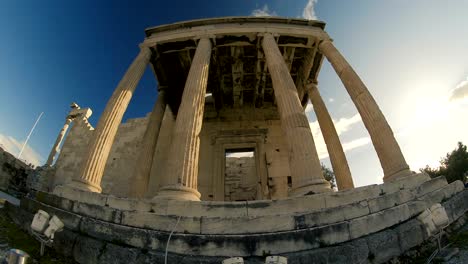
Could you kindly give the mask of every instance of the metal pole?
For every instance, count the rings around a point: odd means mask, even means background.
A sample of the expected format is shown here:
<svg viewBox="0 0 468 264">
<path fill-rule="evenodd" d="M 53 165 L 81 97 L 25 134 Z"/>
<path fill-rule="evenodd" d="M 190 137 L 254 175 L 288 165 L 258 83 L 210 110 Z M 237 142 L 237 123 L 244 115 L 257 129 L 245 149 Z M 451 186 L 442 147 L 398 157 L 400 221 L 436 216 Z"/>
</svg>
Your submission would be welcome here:
<svg viewBox="0 0 468 264">
<path fill-rule="evenodd" d="M 33 126 L 26 139 L 17 157 L 17 159 L 20 159 L 20 157 L 27 143 L 28 142 L 31 135 L 40 119 L 44 112 L 41 112 Z"/>
</svg>

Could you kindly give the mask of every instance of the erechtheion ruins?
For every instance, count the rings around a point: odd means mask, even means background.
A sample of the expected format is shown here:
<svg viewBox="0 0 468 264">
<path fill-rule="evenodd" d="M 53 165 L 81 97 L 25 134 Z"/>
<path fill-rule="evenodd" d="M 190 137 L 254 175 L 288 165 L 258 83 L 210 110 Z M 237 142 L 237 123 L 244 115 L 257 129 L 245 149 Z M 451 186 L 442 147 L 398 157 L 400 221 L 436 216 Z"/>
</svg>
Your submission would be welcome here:
<svg viewBox="0 0 468 264">
<path fill-rule="evenodd" d="M 325 22 L 269 17 L 229 17 L 189 21 L 148 28 L 137 55 L 111 96 L 95 128 L 87 122 L 92 110 L 73 104 L 48 160 L 48 180 L 36 197 L 23 199 L 19 218 L 26 218 L 39 208 L 58 215 L 64 220 L 66 231 L 57 234 L 57 240 L 73 247 L 55 246 L 58 250 L 82 263 L 158 263 L 168 257 L 171 263 L 219 263 L 228 257 L 243 257 L 246 263 L 256 263 L 266 256 L 277 255 L 288 257 L 288 263 L 383 263 L 422 243 L 442 228 L 465 216 L 468 193 L 461 182 L 448 183 L 443 177 L 432 179 L 425 174 L 411 172 L 387 121 L 368 89 L 325 32 Z M 383 170 L 383 184 L 355 188 L 349 167 L 332 119 L 319 92 L 318 76 L 324 59 L 330 62 L 358 111 L 369 134 Z M 148 116 L 121 121 L 141 77 L 148 66 L 152 68 L 157 82 L 157 100 Z M 310 100 L 322 132 L 336 178 L 337 190 L 333 190 L 323 176 L 313 136 L 304 109 Z"/>
</svg>

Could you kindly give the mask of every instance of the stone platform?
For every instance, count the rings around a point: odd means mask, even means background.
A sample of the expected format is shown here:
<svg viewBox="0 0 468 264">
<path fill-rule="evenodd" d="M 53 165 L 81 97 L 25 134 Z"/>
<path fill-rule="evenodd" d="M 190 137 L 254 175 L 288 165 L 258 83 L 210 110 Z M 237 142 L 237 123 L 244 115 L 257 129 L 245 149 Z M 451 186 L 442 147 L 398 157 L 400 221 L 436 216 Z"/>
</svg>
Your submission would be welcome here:
<svg viewBox="0 0 468 264">
<path fill-rule="evenodd" d="M 380 185 L 365 186 L 345 191 L 270 201 L 221 202 L 163 201 L 128 199 L 81 191 L 49 193 L 38 193 L 34 199 L 24 198 L 19 208 L 8 204 L 7 211 L 16 222 L 26 228 L 30 224 L 33 215 L 39 208 L 57 216 L 65 223 L 66 229 L 57 235 L 55 247 L 66 256 L 73 256 L 79 263 L 163 263 L 168 237 L 173 230 L 168 250 L 169 263 L 219 263 L 227 257 L 242 256 L 247 263 L 261 263 L 267 255 L 281 255 L 287 257 L 289 263 L 383 263 L 419 245 L 430 237 L 425 227 L 416 217 L 433 205 L 439 203 L 444 207 L 451 224 L 462 216 L 468 210 L 468 192 L 460 181 L 448 184 L 444 177 L 430 179 L 426 174 L 415 174 L 409 177 Z"/>
</svg>

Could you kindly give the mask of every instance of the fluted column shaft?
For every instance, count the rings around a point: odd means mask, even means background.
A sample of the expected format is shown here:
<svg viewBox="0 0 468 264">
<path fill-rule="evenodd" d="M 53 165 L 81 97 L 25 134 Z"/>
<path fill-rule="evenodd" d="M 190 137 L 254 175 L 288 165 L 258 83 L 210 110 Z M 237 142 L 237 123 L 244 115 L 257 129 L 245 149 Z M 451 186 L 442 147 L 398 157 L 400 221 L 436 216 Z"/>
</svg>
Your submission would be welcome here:
<svg viewBox="0 0 468 264">
<path fill-rule="evenodd" d="M 200 194 L 197 190 L 198 167 L 199 147 L 200 142 L 199 135 L 202 126 L 205 98 L 209 70 L 209 66 L 212 48 L 211 41 L 207 38 L 202 38 L 199 42 L 189 71 L 183 93 L 181 104 L 178 111 L 174 129 L 173 140 L 169 153 L 167 173 L 173 174 L 168 178 L 164 177 L 158 196 L 160 198 L 167 198 L 191 200 L 200 200 Z"/>
<path fill-rule="evenodd" d="M 60 145 L 67 131 L 72 120 L 70 117 L 67 117 L 64 125 L 60 131 L 58 136 L 49 155 L 47 160 L 46 165 L 51 166 L 53 163 L 55 159 L 56 155 L 60 150 Z"/>
<path fill-rule="evenodd" d="M 329 113 L 315 83 L 311 83 L 308 88 L 307 91 L 319 124 L 327 149 L 336 179 L 338 190 L 354 189 L 354 185 L 350 170 L 337 132 Z"/>
<path fill-rule="evenodd" d="M 319 49 L 326 57 L 331 64 L 342 81 L 345 87 L 362 118 L 364 124 L 369 133 L 384 172 L 384 181 L 388 181 L 397 178 L 412 174 L 411 173 L 399 146 L 394 136 L 393 132 L 377 104 L 365 85 L 350 65 L 334 46 L 331 41 L 325 40 L 320 44 Z"/>
<path fill-rule="evenodd" d="M 151 113 L 144 136 L 140 144 L 140 151 L 134 172 L 134 181 L 130 187 L 130 196 L 135 197 L 142 197 L 146 194 L 148 187 L 152 163 L 162 121 L 166 106 L 166 93 L 165 89 L 160 89 L 158 93 L 158 97 Z"/>
<path fill-rule="evenodd" d="M 95 192 L 101 192 L 100 185 L 106 163 L 117 131 L 120 123 L 135 89 L 145 70 L 151 56 L 151 50 L 147 47 L 141 47 L 139 54 L 132 63 L 110 98 L 94 132 L 88 147 L 87 155 L 84 158 L 80 174 L 70 183 L 70 187 Z"/>
<path fill-rule="evenodd" d="M 286 135 L 290 153 L 289 157 L 292 182 L 292 192 L 289 194 L 295 196 L 330 191 L 330 185 L 324 178 L 321 170 L 321 166 L 315 146 L 309 123 L 299 100 L 298 93 L 296 87 L 274 38 L 271 34 L 265 34 L 263 40 L 262 45 L 266 58 L 267 65 L 272 81 L 283 130 Z"/>
</svg>

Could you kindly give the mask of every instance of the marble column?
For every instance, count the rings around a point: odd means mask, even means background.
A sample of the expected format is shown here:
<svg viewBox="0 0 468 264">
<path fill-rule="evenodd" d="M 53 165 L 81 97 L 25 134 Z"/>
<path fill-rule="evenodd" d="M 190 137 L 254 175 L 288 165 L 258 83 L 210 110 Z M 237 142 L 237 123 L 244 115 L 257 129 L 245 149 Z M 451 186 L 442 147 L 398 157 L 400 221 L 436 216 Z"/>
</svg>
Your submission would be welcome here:
<svg viewBox="0 0 468 264">
<path fill-rule="evenodd" d="M 145 70 L 151 56 L 151 50 L 147 47 L 142 46 L 140 51 L 119 83 L 107 104 L 105 109 L 99 120 L 96 128 L 89 143 L 87 153 L 84 157 L 80 174 L 69 183 L 67 187 L 71 187 L 77 189 L 94 192 L 101 192 L 100 185 L 106 163 L 117 131 L 127 107 L 130 101 L 135 89 Z"/>
<path fill-rule="evenodd" d="M 67 116 L 66 120 L 64 125 L 60 131 L 58 136 L 48 157 L 47 161 L 45 165 L 49 166 L 53 166 L 52 165 L 58 152 L 60 152 L 60 146 L 68 129 L 71 122 L 72 122 L 72 118 L 69 116 Z"/>
<path fill-rule="evenodd" d="M 332 166 L 336 179 L 338 190 L 354 189 L 354 184 L 348 164 L 339 138 L 332 119 L 318 90 L 316 83 L 309 83 L 307 88 L 307 92 L 312 104 L 325 142 Z"/>
<path fill-rule="evenodd" d="M 323 40 L 319 46 L 319 50 L 329 61 L 342 81 L 346 89 L 362 118 L 364 124 L 369 133 L 384 172 L 384 182 L 410 175 L 411 173 L 399 146 L 389 125 L 374 99 L 363 82 L 350 65 L 334 46 L 332 42 L 328 40 Z"/>
<path fill-rule="evenodd" d="M 155 151 L 156 144 L 158 140 L 159 133 L 166 106 L 166 93 L 165 89 L 160 89 L 158 95 L 156 102 L 151 113 L 146 130 L 140 145 L 140 149 L 134 173 L 134 181 L 132 186 L 130 186 L 130 197 L 144 197 L 147 191 L 152 163 Z"/>
<path fill-rule="evenodd" d="M 199 147 L 200 143 L 199 135 L 202 126 L 205 98 L 212 47 L 210 39 L 206 38 L 202 38 L 199 42 L 187 77 L 180 105 L 177 114 L 173 137 L 173 141 L 169 152 L 167 173 L 171 173 L 170 178 L 163 178 L 160 189 L 156 198 L 161 199 L 200 200 L 200 194 L 197 190 Z"/>
<path fill-rule="evenodd" d="M 296 87 L 274 38 L 271 34 L 267 33 L 263 37 L 262 45 L 266 58 L 267 67 L 271 77 L 282 126 L 289 148 L 289 158 L 292 181 L 292 190 L 289 196 L 298 196 L 329 191 L 331 190 L 329 184 L 324 178 L 321 170 L 321 166 L 315 146 L 309 123 L 299 100 L 298 93 Z"/>
</svg>

